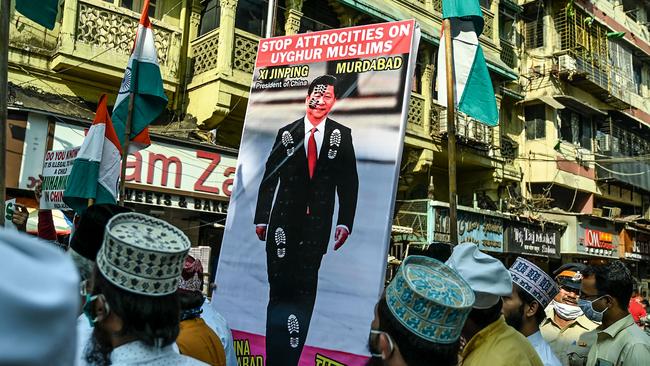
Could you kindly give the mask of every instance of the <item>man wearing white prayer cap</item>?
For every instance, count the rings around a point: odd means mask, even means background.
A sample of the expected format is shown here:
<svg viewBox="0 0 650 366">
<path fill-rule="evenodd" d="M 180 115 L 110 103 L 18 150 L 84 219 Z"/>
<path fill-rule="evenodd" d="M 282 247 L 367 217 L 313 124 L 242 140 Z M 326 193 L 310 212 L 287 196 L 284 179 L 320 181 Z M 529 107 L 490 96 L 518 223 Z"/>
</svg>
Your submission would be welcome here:
<svg viewBox="0 0 650 366">
<path fill-rule="evenodd" d="M 506 323 L 527 337 L 537 352 L 545 366 L 561 366 L 561 363 L 541 334 L 539 325 L 546 318 L 545 309 L 558 293 L 559 289 L 554 280 L 540 268 L 533 263 L 519 256 L 510 268 L 513 281 L 512 295 L 503 297 L 503 307 L 502 311 L 506 319 Z"/>
<path fill-rule="evenodd" d="M 132 365 L 144 366 L 149 365 L 163 366 L 170 365 L 183 366 L 204 365 L 205 363 L 175 352 L 173 346 L 179 333 L 180 308 L 177 290 L 185 258 L 190 248 L 190 241 L 180 230 L 164 221 L 136 213 L 122 213 L 113 217 L 106 226 L 103 245 L 99 251 L 93 275 L 93 287 L 84 305 L 84 313 L 94 328 L 92 339 L 86 351 L 86 360 L 89 364 L 121 366 Z"/>
<path fill-rule="evenodd" d="M 72 260 L 57 248 L 51 244 L 15 231 L 0 230 L 0 309 L 0 365 L 69 365 L 73 363 L 76 343 L 75 324 L 79 307 L 79 278 Z"/>
<path fill-rule="evenodd" d="M 512 279 L 510 273 L 499 260 L 480 251 L 475 244 L 465 243 L 456 246 L 446 264 L 460 274 L 474 291 L 476 300 L 462 331 L 462 335 L 467 342 L 461 353 L 461 360 L 460 365 L 467 366 L 481 365 L 500 366 L 539 366 L 543 365 L 535 350 L 525 337 L 511 327 L 507 325 L 501 313 L 502 307 L 501 296 L 509 296 L 512 292 Z"/>
</svg>

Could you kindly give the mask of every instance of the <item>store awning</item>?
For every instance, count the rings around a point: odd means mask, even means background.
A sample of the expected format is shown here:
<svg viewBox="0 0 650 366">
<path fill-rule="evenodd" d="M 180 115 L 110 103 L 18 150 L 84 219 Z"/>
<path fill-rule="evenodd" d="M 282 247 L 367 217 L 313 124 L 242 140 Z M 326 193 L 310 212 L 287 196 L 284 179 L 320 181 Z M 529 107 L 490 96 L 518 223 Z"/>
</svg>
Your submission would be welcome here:
<svg viewBox="0 0 650 366">
<path fill-rule="evenodd" d="M 581 101 L 574 97 L 566 95 L 557 95 L 552 97 L 558 102 L 569 108 L 573 109 L 578 112 L 586 115 L 595 116 L 605 116 L 608 114 L 601 110 Z"/>
<path fill-rule="evenodd" d="M 390 3 L 383 0 L 341 0 L 340 2 L 354 9 L 364 13 L 386 21 L 397 21 L 411 19 L 415 19 L 421 27 L 422 33 L 422 38 L 432 44 L 438 46 L 440 35 L 440 26 L 430 18 L 413 11 L 398 3 Z M 509 80 L 518 80 L 518 74 L 503 62 L 498 54 L 485 50 L 485 56 L 489 70 Z"/>
</svg>

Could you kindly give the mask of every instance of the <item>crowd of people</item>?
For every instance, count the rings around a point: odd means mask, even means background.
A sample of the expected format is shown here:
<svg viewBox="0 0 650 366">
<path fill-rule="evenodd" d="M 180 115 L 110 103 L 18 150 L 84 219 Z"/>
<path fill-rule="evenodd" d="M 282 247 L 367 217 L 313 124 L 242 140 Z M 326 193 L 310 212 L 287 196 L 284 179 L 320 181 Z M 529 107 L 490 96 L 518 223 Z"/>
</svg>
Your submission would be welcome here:
<svg viewBox="0 0 650 366">
<path fill-rule="evenodd" d="M 188 254 L 191 244 L 183 232 L 168 223 L 116 205 L 93 205 L 77 218 L 65 252 L 46 242 L 15 231 L 0 230 L 0 274 L 5 281 L 0 281 L 0 365 L 237 365 L 232 335 L 225 319 L 215 311 L 204 294 L 203 263 Z M 407 256 L 378 301 L 368 340 L 369 365 L 464 365 L 552 365 L 621 366 L 650 365 L 650 336 L 644 332 L 647 302 L 640 295 L 630 272 L 621 260 L 597 267 L 568 262 L 550 275 L 525 258 L 519 258 L 507 269 L 501 261 L 481 251 L 473 244 L 465 243 L 452 248 L 436 250 L 434 256 Z M 51 213 L 40 212 L 39 236 L 51 241 L 58 240 L 51 232 Z"/>
</svg>

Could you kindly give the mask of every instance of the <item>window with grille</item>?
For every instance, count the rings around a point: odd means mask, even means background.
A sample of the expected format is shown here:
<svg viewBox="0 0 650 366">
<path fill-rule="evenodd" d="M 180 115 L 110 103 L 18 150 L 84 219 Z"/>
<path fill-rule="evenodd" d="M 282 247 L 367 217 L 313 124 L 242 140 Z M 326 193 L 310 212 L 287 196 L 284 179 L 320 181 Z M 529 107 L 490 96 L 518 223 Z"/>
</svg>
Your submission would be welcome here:
<svg viewBox="0 0 650 366">
<path fill-rule="evenodd" d="M 589 150 L 592 150 L 592 141 L 594 134 L 594 129 L 591 117 L 566 109 L 560 112 L 560 139 Z"/>
<path fill-rule="evenodd" d="M 539 105 L 526 106 L 524 109 L 525 122 L 526 138 L 529 140 L 540 139 L 544 139 L 546 136 L 546 129 L 545 106 L 544 104 L 537 104 Z"/>
<path fill-rule="evenodd" d="M 526 49 L 532 49 L 544 46 L 544 20 L 545 10 L 543 1 L 529 2 L 524 8 L 524 12 L 521 17 L 524 21 L 524 29 L 523 29 L 525 44 Z"/>
<path fill-rule="evenodd" d="M 525 21 L 525 45 L 527 49 L 532 49 L 545 46 L 544 45 L 543 17 L 538 20 Z"/>
</svg>

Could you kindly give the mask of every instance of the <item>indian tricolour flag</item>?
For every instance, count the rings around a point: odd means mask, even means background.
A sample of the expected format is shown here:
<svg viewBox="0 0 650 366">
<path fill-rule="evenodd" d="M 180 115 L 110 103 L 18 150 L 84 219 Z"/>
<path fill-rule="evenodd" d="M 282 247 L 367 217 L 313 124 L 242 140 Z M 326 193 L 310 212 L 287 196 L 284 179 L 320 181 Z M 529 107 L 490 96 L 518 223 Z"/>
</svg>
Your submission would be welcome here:
<svg viewBox="0 0 650 366">
<path fill-rule="evenodd" d="M 118 181 L 120 174 L 121 146 L 107 109 L 107 96 L 103 94 L 100 98 L 94 120 L 86 136 L 74 162 L 72 170 L 68 178 L 66 189 L 63 196 L 63 201 L 78 213 L 83 212 L 88 205 L 88 200 L 93 199 L 97 204 L 108 203 L 116 203 Z"/>
<path fill-rule="evenodd" d="M 498 122 L 498 113 L 494 91 L 483 52 L 478 39 L 483 30 L 484 22 L 481 9 L 478 0 L 442 0 L 443 19 L 450 19 L 451 29 L 442 28 L 438 58 L 438 72 L 437 76 L 438 94 L 438 100 L 443 106 L 447 106 L 447 96 L 446 51 L 445 32 L 451 32 L 453 53 L 453 71 L 455 79 L 455 100 L 458 110 L 475 119 L 490 126 L 496 126 Z"/>
<path fill-rule="evenodd" d="M 117 135 L 121 142 L 124 142 L 131 93 L 133 93 L 133 109 L 132 113 L 129 152 L 134 152 L 150 145 L 149 135 L 147 126 L 157 118 L 167 105 L 168 99 L 164 92 L 153 30 L 148 14 L 149 0 L 145 0 L 132 53 L 129 60 L 115 104 L 112 117 Z"/>
</svg>

